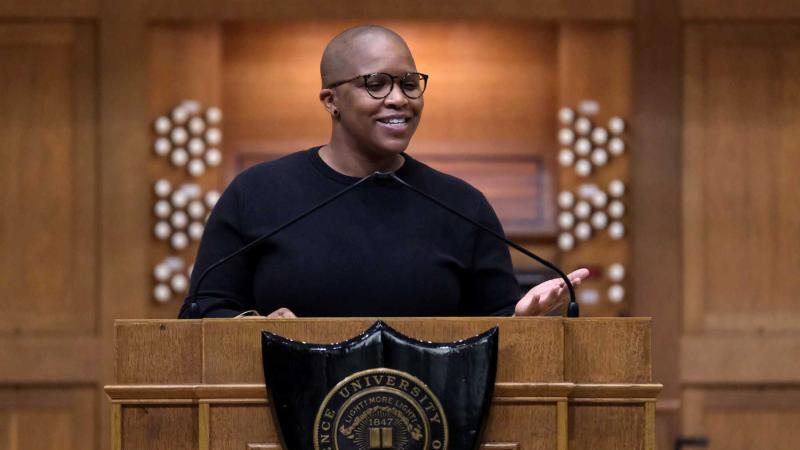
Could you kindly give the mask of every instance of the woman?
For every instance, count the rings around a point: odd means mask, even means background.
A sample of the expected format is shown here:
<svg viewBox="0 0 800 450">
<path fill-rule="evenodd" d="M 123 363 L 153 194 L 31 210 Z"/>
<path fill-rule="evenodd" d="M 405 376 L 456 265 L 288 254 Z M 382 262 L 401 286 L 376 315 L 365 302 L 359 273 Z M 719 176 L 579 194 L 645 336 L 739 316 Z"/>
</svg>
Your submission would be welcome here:
<svg viewBox="0 0 800 450">
<path fill-rule="evenodd" d="M 368 182 L 240 256 L 212 270 L 197 289 L 197 276 L 212 264 L 358 180 L 377 171 L 394 171 L 399 177 L 476 220 L 502 233 L 499 221 L 483 195 L 465 182 L 432 169 L 404 154 L 422 115 L 427 75 L 418 73 L 410 50 L 399 35 L 383 27 L 363 26 L 346 30 L 328 43 L 321 61 L 322 88 L 319 97 L 333 124 L 329 143 L 247 169 L 232 182 L 213 211 L 201 243 L 191 285 L 198 295 L 186 300 L 179 317 L 235 317 L 250 309 L 272 317 L 319 316 L 441 316 L 464 315 L 540 315 L 558 307 L 565 287 L 557 278 L 536 286 L 520 299 L 506 245 L 395 182 Z M 589 274 L 585 268 L 569 274 L 576 286 Z"/>
</svg>

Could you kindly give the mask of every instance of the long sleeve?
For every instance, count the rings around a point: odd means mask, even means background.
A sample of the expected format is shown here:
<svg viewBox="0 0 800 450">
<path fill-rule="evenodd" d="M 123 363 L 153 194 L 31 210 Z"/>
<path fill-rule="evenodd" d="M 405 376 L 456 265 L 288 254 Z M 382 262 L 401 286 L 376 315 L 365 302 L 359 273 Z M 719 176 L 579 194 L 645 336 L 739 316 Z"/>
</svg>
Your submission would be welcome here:
<svg viewBox="0 0 800 450">
<path fill-rule="evenodd" d="M 248 263 L 248 254 L 240 255 L 216 267 L 207 274 L 198 288 L 197 284 L 200 276 L 212 264 L 240 249 L 247 243 L 241 233 L 239 194 L 237 190 L 237 183 L 235 179 L 221 197 L 210 216 L 200 244 L 196 261 L 192 273 L 189 295 L 186 299 L 179 315 L 180 318 L 233 317 L 249 309 L 253 309 L 252 292 L 252 268 Z M 196 291 L 196 296 L 191 295 Z"/>
<path fill-rule="evenodd" d="M 484 315 L 509 316 L 513 314 L 516 303 L 520 297 L 518 284 L 514 275 L 509 250 L 506 244 L 490 234 L 475 227 L 475 238 L 472 259 L 471 272 L 465 284 L 464 298 L 460 307 L 462 315 L 469 315 L 480 316 Z M 502 227 L 494 211 L 484 196 L 481 194 L 476 215 L 476 220 L 500 234 L 504 235 Z"/>
</svg>

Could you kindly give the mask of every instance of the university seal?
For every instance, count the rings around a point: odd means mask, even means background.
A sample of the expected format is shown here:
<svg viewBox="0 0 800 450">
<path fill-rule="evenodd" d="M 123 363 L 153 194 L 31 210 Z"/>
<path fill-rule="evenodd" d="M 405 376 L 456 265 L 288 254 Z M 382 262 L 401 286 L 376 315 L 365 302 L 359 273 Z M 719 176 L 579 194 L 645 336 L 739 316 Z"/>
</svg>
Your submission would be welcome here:
<svg viewBox="0 0 800 450">
<path fill-rule="evenodd" d="M 358 372 L 344 379 L 329 392 L 318 411 L 314 426 L 314 450 L 360 450 L 383 449 L 410 450 L 442 450 L 448 448 L 447 441 L 448 429 L 446 416 L 438 399 L 424 383 L 410 374 L 392 369 L 378 368 Z"/>
</svg>

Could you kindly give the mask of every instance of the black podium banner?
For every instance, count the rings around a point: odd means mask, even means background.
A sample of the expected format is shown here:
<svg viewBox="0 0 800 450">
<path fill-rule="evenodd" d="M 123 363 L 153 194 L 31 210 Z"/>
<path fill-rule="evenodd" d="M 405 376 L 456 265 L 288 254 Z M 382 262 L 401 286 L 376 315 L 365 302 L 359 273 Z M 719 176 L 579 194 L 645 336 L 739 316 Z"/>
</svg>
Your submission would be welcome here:
<svg viewBox="0 0 800 450">
<path fill-rule="evenodd" d="M 362 334 L 343 342 L 331 344 L 312 344 L 293 341 L 266 331 L 262 332 L 262 350 L 264 371 L 272 412 L 278 425 L 282 446 L 288 450 L 359 450 L 382 449 L 411 450 L 478 450 L 492 396 L 496 373 L 499 330 L 495 327 L 475 337 L 451 343 L 431 343 L 406 337 L 379 320 Z"/>
</svg>

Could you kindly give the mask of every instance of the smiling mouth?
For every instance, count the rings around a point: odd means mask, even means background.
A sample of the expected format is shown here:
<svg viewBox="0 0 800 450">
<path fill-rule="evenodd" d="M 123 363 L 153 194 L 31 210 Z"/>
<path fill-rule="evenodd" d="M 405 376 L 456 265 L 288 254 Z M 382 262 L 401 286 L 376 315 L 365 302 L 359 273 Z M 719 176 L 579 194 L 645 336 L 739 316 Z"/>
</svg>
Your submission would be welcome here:
<svg viewBox="0 0 800 450">
<path fill-rule="evenodd" d="M 400 124 L 404 124 L 408 122 L 410 118 L 405 118 L 400 117 L 396 118 L 380 119 L 378 121 L 385 124 L 395 125 Z"/>
</svg>

